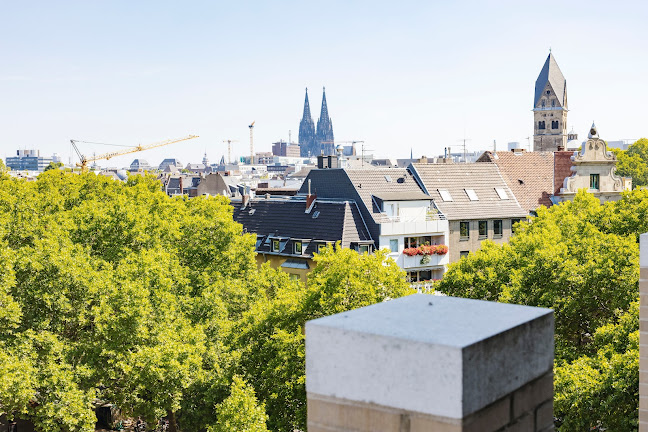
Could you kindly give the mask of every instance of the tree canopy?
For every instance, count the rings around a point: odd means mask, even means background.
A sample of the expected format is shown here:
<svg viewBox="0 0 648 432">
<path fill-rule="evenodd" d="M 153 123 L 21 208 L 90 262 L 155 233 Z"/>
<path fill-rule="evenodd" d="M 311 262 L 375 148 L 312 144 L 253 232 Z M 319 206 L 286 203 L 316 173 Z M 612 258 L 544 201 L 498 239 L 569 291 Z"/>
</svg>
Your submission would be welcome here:
<svg viewBox="0 0 648 432">
<path fill-rule="evenodd" d="M 633 187 L 648 186 L 648 139 L 642 138 L 630 145 L 626 151 L 619 149 L 611 149 L 617 158 L 616 174 L 625 177 L 631 177 L 633 180 Z"/>
<path fill-rule="evenodd" d="M 305 320 L 409 294 L 404 273 L 383 254 L 361 255 L 347 249 L 329 248 L 316 258 L 317 265 L 306 286 L 267 266 L 257 267 L 254 254 L 254 238 L 232 220 L 232 209 L 225 197 L 168 198 L 153 176 L 132 176 L 124 183 L 92 174 L 75 174 L 53 169 L 43 173 L 33 183 L 0 175 L 0 377 L 0 414 L 31 420 L 39 431 L 94 431 L 94 404 L 112 401 L 126 416 L 141 417 L 150 425 L 166 417 L 172 430 L 226 430 L 232 425 L 250 431 L 265 430 L 266 419 L 270 430 L 285 431 L 305 428 L 304 345 L 303 328 Z"/>
<path fill-rule="evenodd" d="M 553 308 L 555 313 L 556 393 L 555 414 L 563 431 L 592 430 L 597 427 L 612 430 L 632 430 L 636 425 L 636 412 L 638 405 L 638 281 L 639 277 L 638 248 L 638 235 L 648 227 L 642 217 L 648 204 L 648 193 L 642 189 L 624 193 L 623 200 L 600 205 L 598 199 L 583 191 L 578 192 L 573 202 L 567 202 L 548 208 L 541 207 L 529 222 L 522 222 L 508 244 L 500 245 L 485 241 L 480 250 L 452 265 L 437 287 L 440 291 L 453 295 Z"/>
</svg>

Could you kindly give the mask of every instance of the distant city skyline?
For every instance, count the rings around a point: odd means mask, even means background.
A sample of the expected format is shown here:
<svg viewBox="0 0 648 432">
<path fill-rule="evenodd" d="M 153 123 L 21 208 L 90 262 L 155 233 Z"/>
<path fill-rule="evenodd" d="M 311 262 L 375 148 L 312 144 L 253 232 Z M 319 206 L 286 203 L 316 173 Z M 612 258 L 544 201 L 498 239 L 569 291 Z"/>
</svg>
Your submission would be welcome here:
<svg viewBox="0 0 648 432">
<path fill-rule="evenodd" d="M 3 4 L 5 24 L 0 30 L 0 45 L 4 61 L 0 70 L 0 157 L 13 156 L 17 149 L 36 149 L 46 156 L 57 152 L 65 162 L 77 159 L 69 143 L 69 139 L 135 145 L 195 134 L 201 138 L 99 163 L 103 166 L 127 167 L 134 158 L 144 159 L 155 166 L 165 158 L 179 158 L 184 164 L 201 162 L 204 152 L 213 163 L 227 156 L 227 139 L 239 140 L 233 147 L 234 158 L 249 153 L 249 124 L 255 120 L 254 136 L 255 152 L 270 151 L 272 143 L 282 139 L 297 142 L 306 86 L 313 91 L 312 107 L 319 107 L 321 88 L 325 86 L 329 113 L 334 122 L 336 141 L 362 141 L 375 156 L 399 158 L 440 155 L 448 145 L 457 153 L 466 137 L 468 151 L 493 148 L 505 149 L 508 142 L 533 143 L 533 86 L 551 47 L 569 88 L 568 132 L 573 128 L 583 140 L 593 120 L 605 140 L 636 139 L 646 136 L 648 86 L 646 82 L 648 35 L 642 30 L 648 7 L 644 2 L 595 3 L 547 1 L 540 6 L 513 1 L 437 3 L 431 2 L 333 2 L 310 4 L 295 1 L 277 3 L 251 2 L 83 2 L 62 0 Z M 85 146 L 84 153 L 105 152 L 112 148 Z"/>
</svg>

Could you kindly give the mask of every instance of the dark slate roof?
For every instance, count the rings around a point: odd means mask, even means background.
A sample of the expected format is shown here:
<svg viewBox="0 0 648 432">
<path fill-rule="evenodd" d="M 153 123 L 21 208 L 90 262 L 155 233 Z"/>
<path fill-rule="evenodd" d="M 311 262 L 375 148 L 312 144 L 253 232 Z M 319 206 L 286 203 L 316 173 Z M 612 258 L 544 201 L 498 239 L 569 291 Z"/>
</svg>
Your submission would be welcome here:
<svg viewBox="0 0 648 432">
<path fill-rule="evenodd" d="M 230 203 L 234 208 L 233 216 L 235 221 L 242 224 L 247 232 L 256 233 L 258 238 L 256 251 L 266 253 L 273 253 L 271 249 L 271 238 L 281 238 L 281 251 L 277 254 L 286 255 L 294 255 L 294 240 L 303 240 L 304 256 L 311 256 L 317 249 L 318 244 L 335 242 L 340 241 L 342 247 L 350 247 L 359 242 L 372 242 L 371 237 L 363 221 L 355 201 L 345 200 L 334 201 L 317 199 L 309 213 L 306 213 L 306 202 L 304 198 L 282 199 L 268 198 L 270 199 L 252 199 L 244 209 L 240 200 L 235 200 Z"/>
<path fill-rule="evenodd" d="M 408 170 L 404 168 L 376 168 L 374 169 L 318 169 L 312 170 L 299 191 L 302 195 L 308 193 L 308 180 L 312 180 L 311 189 L 319 198 L 335 198 L 360 199 L 377 224 L 390 220 L 377 206 L 374 197 L 388 196 L 391 201 L 400 195 L 402 200 L 420 199 L 430 199 L 423 192 Z"/>
<path fill-rule="evenodd" d="M 566 92 L 566 81 L 553 55 L 550 53 L 547 58 L 545 63 L 536 81 L 535 86 L 534 107 L 536 107 L 541 96 L 548 82 L 550 84 L 558 99 L 563 107 L 567 109 Z"/>
<path fill-rule="evenodd" d="M 465 164 L 411 164 L 412 173 L 417 175 L 441 212 L 450 220 L 488 219 L 525 217 L 527 213 L 519 204 L 511 190 L 506 183 L 495 164 L 489 163 L 469 163 Z M 443 201 L 439 189 L 449 191 L 453 201 Z M 473 189 L 478 197 L 478 201 L 470 201 L 465 189 Z M 508 199 L 502 200 L 494 188 L 501 188 L 506 192 Z"/>
<path fill-rule="evenodd" d="M 552 203 L 549 196 L 553 193 L 554 152 L 493 152 L 487 151 L 479 158 L 477 162 L 491 162 L 497 165 L 502 175 L 523 209 L 529 212 L 534 211 L 540 206 L 550 207 Z"/>
</svg>

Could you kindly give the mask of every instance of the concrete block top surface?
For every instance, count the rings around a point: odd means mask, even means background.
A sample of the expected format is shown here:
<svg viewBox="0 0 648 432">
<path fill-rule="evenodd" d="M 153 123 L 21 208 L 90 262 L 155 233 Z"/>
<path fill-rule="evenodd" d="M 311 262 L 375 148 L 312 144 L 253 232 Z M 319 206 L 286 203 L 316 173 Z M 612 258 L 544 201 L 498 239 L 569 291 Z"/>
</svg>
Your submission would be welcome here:
<svg viewBox="0 0 648 432">
<path fill-rule="evenodd" d="M 466 347 L 524 323 L 552 313 L 550 309 L 453 297 L 437 296 L 426 294 L 415 294 L 397 299 L 309 321 L 306 325 L 334 327 L 345 330 L 379 335 L 387 337 L 414 341 L 429 344 L 442 345 L 459 348 Z"/>
<path fill-rule="evenodd" d="M 496 401 L 551 370 L 553 366 L 553 311 L 548 309 L 422 294 L 421 293 L 306 322 L 306 389 L 310 394 L 375 404 L 454 419 L 460 419 Z"/>
</svg>

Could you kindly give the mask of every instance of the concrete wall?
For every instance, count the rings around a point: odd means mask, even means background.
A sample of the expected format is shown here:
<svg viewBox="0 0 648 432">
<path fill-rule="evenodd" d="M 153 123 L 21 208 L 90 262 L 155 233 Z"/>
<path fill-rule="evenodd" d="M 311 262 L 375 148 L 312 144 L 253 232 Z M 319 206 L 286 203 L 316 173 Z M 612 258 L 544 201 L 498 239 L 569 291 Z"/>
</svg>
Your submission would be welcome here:
<svg viewBox="0 0 648 432">
<path fill-rule="evenodd" d="M 639 432 L 648 432 L 648 233 L 640 235 L 640 279 L 639 283 L 640 299 L 640 336 L 639 393 Z"/>
<path fill-rule="evenodd" d="M 547 309 L 455 298 L 418 294 L 307 322 L 306 327 L 306 380 L 309 432 L 329 431 L 384 432 L 451 431 L 553 431 L 553 312 Z"/>
</svg>

